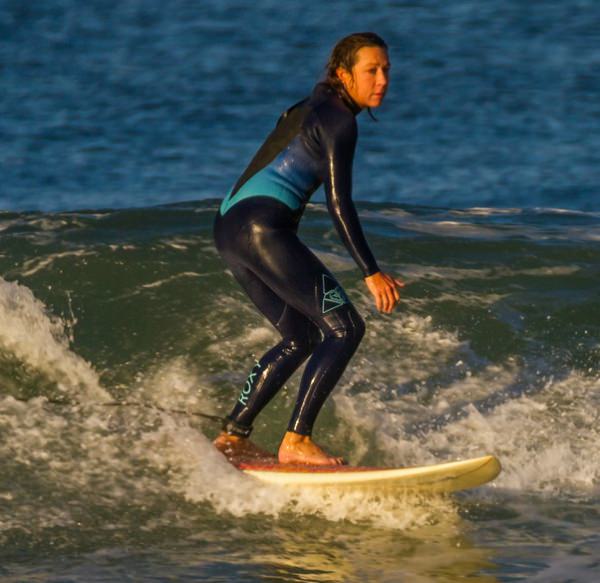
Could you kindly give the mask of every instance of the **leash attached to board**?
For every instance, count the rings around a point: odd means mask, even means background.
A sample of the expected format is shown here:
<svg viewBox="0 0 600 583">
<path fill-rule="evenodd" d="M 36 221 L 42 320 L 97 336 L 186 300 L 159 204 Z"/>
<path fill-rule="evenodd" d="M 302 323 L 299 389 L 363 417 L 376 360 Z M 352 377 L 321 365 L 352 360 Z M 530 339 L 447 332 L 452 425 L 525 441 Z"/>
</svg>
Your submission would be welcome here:
<svg viewBox="0 0 600 583">
<path fill-rule="evenodd" d="M 76 401 L 62 400 L 45 397 L 44 398 L 48 404 L 60 406 L 76 405 L 108 407 L 133 407 L 151 409 L 167 413 L 198 417 L 222 424 L 226 421 L 224 418 L 214 415 L 212 415 L 197 411 L 189 411 L 181 409 L 167 408 L 161 406 L 148 403 L 144 403 L 127 401 L 112 401 L 101 403 L 83 403 Z M 11 396 L 16 400 L 22 402 L 29 402 L 31 399 L 22 398 Z"/>
</svg>

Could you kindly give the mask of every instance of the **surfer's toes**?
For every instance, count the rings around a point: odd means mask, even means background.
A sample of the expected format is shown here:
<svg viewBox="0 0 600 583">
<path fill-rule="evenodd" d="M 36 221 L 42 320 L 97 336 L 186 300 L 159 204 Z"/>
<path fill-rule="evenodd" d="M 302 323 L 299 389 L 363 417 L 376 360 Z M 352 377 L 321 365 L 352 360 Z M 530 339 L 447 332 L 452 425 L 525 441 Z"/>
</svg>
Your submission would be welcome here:
<svg viewBox="0 0 600 583">
<path fill-rule="evenodd" d="M 346 463 L 344 459 L 344 458 L 336 456 L 328 456 L 328 464 L 331 465 L 345 465 Z"/>
</svg>

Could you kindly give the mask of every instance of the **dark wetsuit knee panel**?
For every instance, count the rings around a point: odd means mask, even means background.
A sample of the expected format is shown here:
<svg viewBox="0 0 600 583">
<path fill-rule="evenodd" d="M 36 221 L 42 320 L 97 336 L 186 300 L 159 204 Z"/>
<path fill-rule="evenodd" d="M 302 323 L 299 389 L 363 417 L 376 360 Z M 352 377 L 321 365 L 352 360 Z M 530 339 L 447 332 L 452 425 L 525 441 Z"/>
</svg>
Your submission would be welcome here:
<svg viewBox="0 0 600 583">
<path fill-rule="evenodd" d="M 283 338 L 288 343 L 290 350 L 294 350 L 302 353 L 307 356 L 311 354 L 316 347 L 318 346 L 322 339 L 322 334 L 316 326 L 310 326 L 304 334 L 300 334 L 293 337 Z"/>
<path fill-rule="evenodd" d="M 344 311 L 344 315 L 336 319 L 335 323 L 332 324 L 330 331 L 328 334 L 339 338 L 346 338 L 350 342 L 354 342 L 358 346 L 364 335 L 365 331 L 365 326 L 364 321 L 352 305 L 348 305 Z"/>
<path fill-rule="evenodd" d="M 288 427 L 289 431 L 305 435 L 310 435 L 318 413 L 324 402 L 335 386 L 346 366 L 358 347 L 365 331 L 364 322 L 352 305 L 347 305 L 339 310 L 334 322 L 329 322 L 329 327 L 325 334 L 321 343 L 315 350 L 311 359 L 308 363 L 302 380 L 297 403 Z"/>
</svg>

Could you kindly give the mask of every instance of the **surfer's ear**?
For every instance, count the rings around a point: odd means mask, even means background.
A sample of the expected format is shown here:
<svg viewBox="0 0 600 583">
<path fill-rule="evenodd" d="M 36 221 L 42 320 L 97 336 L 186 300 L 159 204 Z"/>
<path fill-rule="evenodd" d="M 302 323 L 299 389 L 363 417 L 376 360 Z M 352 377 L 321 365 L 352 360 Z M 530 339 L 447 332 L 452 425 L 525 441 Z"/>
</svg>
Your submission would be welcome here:
<svg viewBox="0 0 600 583">
<path fill-rule="evenodd" d="M 346 89 L 353 87 L 354 83 L 354 78 L 352 72 L 340 66 L 336 70 L 336 74 L 337 76 L 343 84 Z"/>
</svg>

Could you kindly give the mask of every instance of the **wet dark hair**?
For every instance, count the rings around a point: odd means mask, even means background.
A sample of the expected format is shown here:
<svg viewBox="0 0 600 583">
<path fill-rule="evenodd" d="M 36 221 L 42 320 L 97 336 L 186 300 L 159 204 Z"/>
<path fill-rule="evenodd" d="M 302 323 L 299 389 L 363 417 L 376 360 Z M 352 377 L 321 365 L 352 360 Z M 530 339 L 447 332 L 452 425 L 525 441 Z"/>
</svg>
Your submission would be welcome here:
<svg viewBox="0 0 600 583">
<path fill-rule="evenodd" d="M 357 61 L 357 54 L 360 49 L 366 47 L 379 47 L 387 51 L 388 47 L 384 40 L 377 34 L 370 32 L 361 32 L 348 35 L 337 42 L 330 55 L 325 70 L 326 74 L 325 81 L 339 92 L 348 95 L 341 79 L 337 76 L 337 69 L 341 67 L 350 73 Z M 371 118 L 376 119 L 373 115 L 370 108 L 367 109 Z"/>
</svg>

